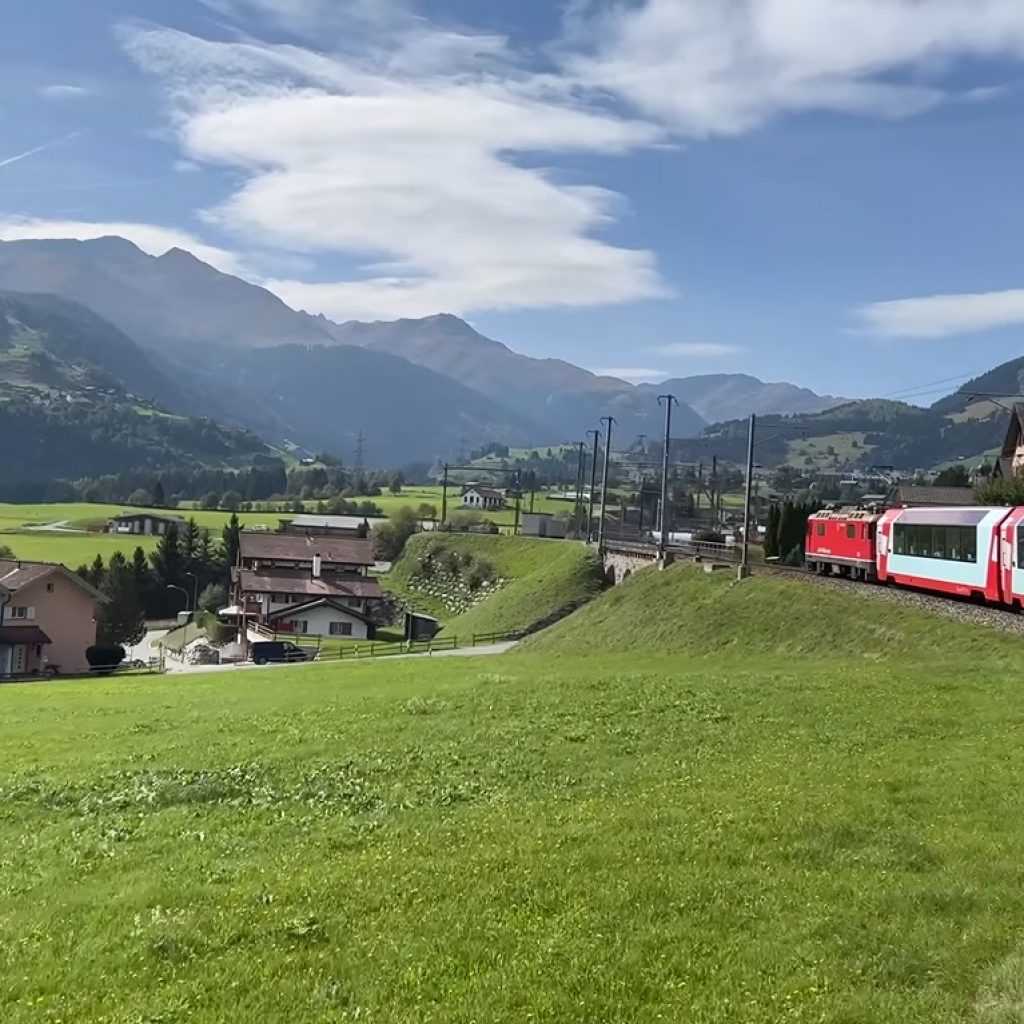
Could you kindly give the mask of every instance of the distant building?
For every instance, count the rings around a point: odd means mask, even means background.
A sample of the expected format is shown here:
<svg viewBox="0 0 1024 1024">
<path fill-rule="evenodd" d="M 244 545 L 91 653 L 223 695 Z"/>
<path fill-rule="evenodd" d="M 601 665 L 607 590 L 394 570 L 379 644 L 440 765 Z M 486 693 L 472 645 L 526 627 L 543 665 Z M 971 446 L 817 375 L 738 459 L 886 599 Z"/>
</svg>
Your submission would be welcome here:
<svg viewBox="0 0 1024 1024">
<path fill-rule="evenodd" d="M 72 674 L 90 671 L 85 653 L 96 641 L 96 613 L 102 594 L 79 576 L 58 564 L 2 560 L 0 564 L 0 677 L 27 676 L 44 672 L 48 668 Z"/>
<path fill-rule="evenodd" d="M 567 535 L 567 522 L 563 519 L 557 518 L 549 513 L 523 513 L 521 520 L 521 532 L 523 536 L 530 537 L 564 539 Z"/>
<path fill-rule="evenodd" d="M 1002 447 L 995 461 L 992 473 L 993 477 L 1009 478 L 1021 475 L 1024 464 L 1024 405 L 1015 402 L 1013 407 Z"/>
<path fill-rule="evenodd" d="M 461 503 L 463 508 L 482 511 L 493 511 L 506 509 L 508 490 L 476 484 L 463 488 Z"/>
<path fill-rule="evenodd" d="M 106 532 L 119 534 L 163 536 L 173 528 L 179 530 L 185 526 L 185 521 L 183 517 L 172 515 L 166 515 L 149 512 L 126 513 L 108 519 Z"/>
<path fill-rule="evenodd" d="M 372 525 L 366 516 L 322 515 L 300 514 L 286 519 L 279 520 L 280 526 L 279 532 L 293 534 L 313 533 L 328 536 L 333 535 L 367 537 Z"/>
<path fill-rule="evenodd" d="M 967 506 L 976 504 L 974 491 L 970 488 L 901 484 L 897 484 L 890 491 L 884 503 L 890 507 L 934 507 Z"/>
</svg>

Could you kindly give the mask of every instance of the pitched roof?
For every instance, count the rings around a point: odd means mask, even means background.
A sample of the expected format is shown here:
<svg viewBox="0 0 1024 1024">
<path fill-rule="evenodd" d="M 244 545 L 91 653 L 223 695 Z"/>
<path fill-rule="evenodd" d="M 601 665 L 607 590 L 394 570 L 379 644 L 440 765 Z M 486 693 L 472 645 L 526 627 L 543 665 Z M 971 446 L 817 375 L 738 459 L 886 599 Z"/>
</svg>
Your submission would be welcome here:
<svg viewBox="0 0 1024 1024">
<path fill-rule="evenodd" d="M 887 498 L 887 504 L 894 505 L 962 506 L 971 506 L 976 504 L 975 493 L 970 488 L 898 484 L 890 492 Z"/>
<path fill-rule="evenodd" d="M 364 525 L 370 525 L 370 516 L 325 515 L 297 514 L 288 518 L 280 519 L 281 524 L 289 526 L 292 530 L 306 529 L 315 533 L 318 529 L 331 530 L 355 530 Z"/>
<path fill-rule="evenodd" d="M 40 580 L 54 572 L 60 573 L 97 599 L 104 600 L 104 595 L 80 576 L 60 564 L 11 560 L 0 560 L 0 588 L 12 594 Z"/>
<path fill-rule="evenodd" d="M 243 559 L 257 559 L 311 562 L 315 554 L 319 555 L 325 564 L 374 565 L 373 542 L 369 539 L 335 535 L 264 533 L 243 530 L 240 536 L 240 554 Z"/>
<path fill-rule="evenodd" d="M 186 521 L 182 516 L 171 514 L 167 514 L 141 510 L 124 512 L 109 518 L 108 522 L 116 522 L 144 518 L 171 523 L 175 525 L 184 525 Z"/>
<path fill-rule="evenodd" d="M 330 573 L 314 579 L 308 571 L 300 569 L 283 569 L 253 570 L 244 568 L 234 570 L 233 576 L 243 593 L 274 593 L 308 595 L 311 599 L 319 597 L 349 597 L 377 599 L 384 596 L 378 580 Z"/>
<path fill-rule="evenodd" d="M 301 604 L 291 605 L 270 614 L 267 619 L 272 620 L 287 618 L 320 607 L 328 607 L 363 622 L 370 623 L 370 618 L 343 604 L 339 600 L 327 597 L 322 597 Z"/>
<path fill-rule="evenodd" d="M 477 485 L 471 485 L 464 488 L 462 494 L 464 496 L 471 492 L 475 492 L 482 497 L 489 497 L 501 499 L 505 499 L 507 495 L 507 490 L 491 486 Z"/>
</svg>

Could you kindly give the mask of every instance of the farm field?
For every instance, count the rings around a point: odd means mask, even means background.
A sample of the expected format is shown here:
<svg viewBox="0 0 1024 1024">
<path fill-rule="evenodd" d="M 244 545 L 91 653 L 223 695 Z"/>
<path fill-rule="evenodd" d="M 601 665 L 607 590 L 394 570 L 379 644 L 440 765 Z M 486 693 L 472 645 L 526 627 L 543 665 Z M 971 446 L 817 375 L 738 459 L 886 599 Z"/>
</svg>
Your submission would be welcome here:
<svg viewBox="0 0 1024 1024">
<path fill-rule="evenodd" d="M 92 561 L 98 553 L 106 560 L 116 549 L 131 554 L 139 544 L 149 551 L 156 545 L 154 538 L 35 530 L 30 528 L 61 522 L 73 531 L 86 531 L 91 524 L 104 523 L 111 517 L 128 510 L 128 506 L 79 503 L 22 505 L 0 503 L 0 544 L 10 546 L 19 558 L 63 563 L 73 568 Z M 440 514 L 441 504 L 441 488 L 410 488 L 399 494 L 353 499 L 374 501 L 389 516 L 402 507 L 416 508 L 422 503 L 434 504 Z M 205 511 L 182 507 L 174 510 L 152 510 L 195 519 L 200 526 L 219 533 L 232 514 L 225 511 Z M 279 521 L 292 513 L 283 512 L 241 512 L 238 517 L 244 526 L 263 525 L 276 530 Z M 571 512 L 571 503 L 555 501 L 543 495 L 536 495 L 535 510 L 539 512 L 566 513 Z M 512 527 L 515 513 L 510 508 L 501 512 L 483 514 L 501 526 Z M 449 508 L 458 509 L 459 491 L 454 487 L 449 490 Z M 523 511 L 529 510 L 529 498 L 523 501 Z M 316 503 L 309 503 L 309 511 L 315 512 Z"/>
<path fill-rule="evenodd" d="M 130 556 L 139 545 L 149 552 L 156 547 L 157 538 L 152 537 L 81 532 L 42 531 L 30 527 L 65 522 L 70 530 L 85 531 L 90 524 L 101 522 L 126 510 L 124 505 L 68 504 L 16 505 L 0 503 L 0 545 L 10 546 L 17 558 L 61 563 L 73 569 L 93 561 L 98 553 L 107 561 L 116 550 Z M 187 518 L 194 517 L 200 525 L 219 533 L 230 517 L 230 513 L 183 509 L 172 512 Z M 248 525 L 262 523 L 276 527 L 278 518 L 285 513 L 242 513 L 239 518 Z"/>
<path fill-rule="evenodd" d="M 322 1024 L 329 1021 L 653 1021 L 1007 1024 L 1019 1020 L 1024 950 L 1024 794 L 1019 639 L 904 609 L 889 621 L 874 604 L 788 580 L 755 579 L 737 588 L 682 568 L 635 578 L 519 652 L 491 659 L 307 666 L 172 680 L 157 678 L 0 687 L 0 964 L 0 1018 L 11 1024 L 74 1020 Z"/>
</svg>

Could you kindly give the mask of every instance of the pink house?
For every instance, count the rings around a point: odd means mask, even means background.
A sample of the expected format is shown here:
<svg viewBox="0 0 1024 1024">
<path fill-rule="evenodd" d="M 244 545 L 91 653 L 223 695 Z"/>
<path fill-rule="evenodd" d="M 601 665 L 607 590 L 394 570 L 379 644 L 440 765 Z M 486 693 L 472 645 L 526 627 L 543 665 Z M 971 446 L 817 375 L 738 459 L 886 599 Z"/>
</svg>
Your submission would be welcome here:
<svg viewBox="0 0 1024 1024">
<path fill-rule="evenodd" d="M 89 671 L 84 651 L 96 641 L 96 610 L 102 594 L 84 580 L 61 565 L 22 561 L 0 560 L 0 677 L 37 675 L 50 668 L 67 675 Z"/>
</svg>

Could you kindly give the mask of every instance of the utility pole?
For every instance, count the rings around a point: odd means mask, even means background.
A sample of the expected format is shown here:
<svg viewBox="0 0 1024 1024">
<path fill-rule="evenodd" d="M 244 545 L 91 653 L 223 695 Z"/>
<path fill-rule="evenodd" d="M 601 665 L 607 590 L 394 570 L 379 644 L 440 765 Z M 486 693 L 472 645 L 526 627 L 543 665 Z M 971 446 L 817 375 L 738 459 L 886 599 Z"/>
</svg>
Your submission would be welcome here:
<svg viewBox="0 0 1024 1024">
<path fill-rule="evenodd" d="M 518 536 L 520 531 L 521 503 L 521 475 L 517 469 L 514 480 L 515 488 L 515 505 L 514 514 L 513 537 Z"/>
<path fill-rule="evenodd" d="M 357 476 L 362 474 L 364 467 L 365 443 L 365 438 L 361 429 L 357 436 L 355 455 L 355 469 Z"/>
<path fill-rule="evenodd" d="M 587 432 L 587 437 L 593 437 L 593 447 L 588 505 L 587 529 L 586 536 L 588 543 L 592 540 L 593 532 L 593 520 L 595 497 L 598 454 L 602 432 L 595 429 Z"/>
<path fill-rule="evenodd" d="M 586 442 L 582 441 L 578 443 L 578 458 L 576 484 L 576 494 L 574 510 L 574 519 L 578 525 L 583 509 L 583 491 L 585 479 L 585 452 Z"/>
<path fill-rule="evenodd" d="M 755 414 L 751 413 L 749 420 L 749 427 L 747 461 L 747 470 L 745 496 L 742 547 L 742 556 L 740 574 L 744 577 L 748 571 L 748 554 L 752 496 L 756 418 Z"/>
<path fill-rule="evenodd" d="M 447 523 L 447 497 L 449 473 L 449 466 L 446 462 L 443 467 L 443 472 L 441 520 L 442 527 Z"/>
<path fill-rule="evenodd" d="M 671 525 L 668 507 L 668 478 L 671 432 L 671 419 L 672 407 L 677 399 L 671 395 L 662 395 L 658 397 L 659 407 L 664 401 L 666 413 L 665 422 L 662 473 L 661 500 L 659 520 L 659 543 L 658 548 L 659 558 L 664 560 L 667 546 L 667 532 Z"/>
<path fill-rule="evenodd" d="M 603 549 L 605 525 L 605 514 L 607 506 L 607 494 L 613 426 L 617 421 L 611 416 L 601 417 L 600 423 L 607 424 L 605 435 L 606 439 L 604 456 L 600 513 L 598 528 L 598 545 L 599 551 Z"/>
</svg>

